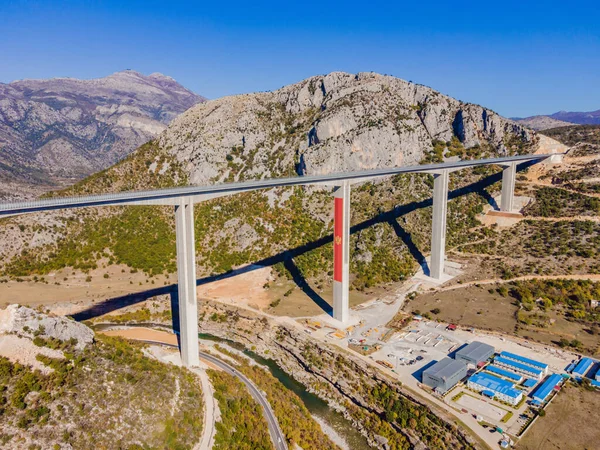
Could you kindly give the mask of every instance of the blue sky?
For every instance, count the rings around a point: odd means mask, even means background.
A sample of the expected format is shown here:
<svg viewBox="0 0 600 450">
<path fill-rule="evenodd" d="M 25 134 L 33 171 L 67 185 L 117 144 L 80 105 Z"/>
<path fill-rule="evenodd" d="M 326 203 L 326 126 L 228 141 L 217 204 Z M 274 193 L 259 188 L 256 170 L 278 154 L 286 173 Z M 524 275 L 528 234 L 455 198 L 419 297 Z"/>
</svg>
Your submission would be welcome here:
<svg viewBox="0 0 600 450">
<path fill-rule="evenodd" d="M 337 2 L 233 1 L 224 2 L 114 1 L 22 1 L 0 0 L 0 83 L 23 78 L 46 78 L 60 76 L 95 78 L 128 68 L 145 73 L 159 72 L 172 76 L 187 87 L 210 98 L 245 92 L 272 90 L 310 76 L 338 70 L 350 72 L 371 71 L 388 74 L 427 85 L 453 97 L 487 106 L 506 116 L 522 116 L 568 110 L 586 111 L 600 109 L 600 8 L 597 1 L 561 2 L 516 1 L 490 2 L 400 2 L 374 0 Z"/>
</svg>

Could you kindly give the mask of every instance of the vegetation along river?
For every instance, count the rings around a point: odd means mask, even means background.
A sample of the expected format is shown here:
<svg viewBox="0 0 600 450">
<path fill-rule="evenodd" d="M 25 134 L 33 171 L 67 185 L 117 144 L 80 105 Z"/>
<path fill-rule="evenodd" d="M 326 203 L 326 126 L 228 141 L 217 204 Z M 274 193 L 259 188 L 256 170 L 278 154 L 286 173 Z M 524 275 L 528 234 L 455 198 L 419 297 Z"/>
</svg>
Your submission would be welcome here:
<svg viewBox="0 0 600 450">
<path fill-rule="evenodd" d="M 295 380 L 279 367 L 276 362 L 270 359 L 266 359 L 247 349 L 241 344 L 209 334 L 202 333 L 198 335 L 201 340 L 207 340 L 226 344 L 240 351 L 260 365 L 268 369 L 272 375 L 276 378 L 288 389 L 294 392 L 302 401 L 312 415 L 319 418 L 335 431 L 352 450 L 366 450 L 371 448 L 364 437 L 355 428 L 351 422 L 346 419 L 343 415 L 329 407 L 327 403 L 314 394 L 307 391 L 304 385 Z M 100 331 L 123 326 L 157 328 L 155 323 L 121 324 L 103 323 L 92 326 L 95 331 Z"/>
</svg>

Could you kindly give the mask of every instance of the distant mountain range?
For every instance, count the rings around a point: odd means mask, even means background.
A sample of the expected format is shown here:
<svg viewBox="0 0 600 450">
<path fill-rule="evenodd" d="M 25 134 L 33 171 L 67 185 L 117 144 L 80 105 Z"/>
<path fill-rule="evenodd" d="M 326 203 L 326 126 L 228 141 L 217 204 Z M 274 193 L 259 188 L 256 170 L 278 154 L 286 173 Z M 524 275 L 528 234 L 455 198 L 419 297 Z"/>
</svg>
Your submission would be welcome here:
<svg viewBox="0 0 600 450">
<path fill-rule="evenodd" d="M 549 115 L 541 115 L 522 118 L 514 118 L 514 120 L 527 126 L 535 130 L 541 130 L 576 124 L 581 125 L 600 125 L 600 110 L 589 112 L 572 112 L 562 111 Z"/>
<path fill-rule="evenodd" d="M 88 80 L 65 78 L 42 80 L 20 80 L 6 84 L 0 83 L 0 199 L 29 197 L 42 191 L 73 182 L 112 165 L 146 142 L 158 135 L 174 117 L 205 99 L 182 86 L 170 77 L 157 73 L 146 76 L 130 69 L 103 78 Z"/>
</svg>

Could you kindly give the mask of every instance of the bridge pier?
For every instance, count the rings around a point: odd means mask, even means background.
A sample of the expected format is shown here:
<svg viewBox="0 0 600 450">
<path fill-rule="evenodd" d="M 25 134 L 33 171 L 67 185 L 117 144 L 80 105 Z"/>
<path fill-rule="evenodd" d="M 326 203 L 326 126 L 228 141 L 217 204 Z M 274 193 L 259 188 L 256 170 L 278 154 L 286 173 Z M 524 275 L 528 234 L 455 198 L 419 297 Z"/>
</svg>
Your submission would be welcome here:
<svg viewBox="0 0 600 450">
<path fill-rule="evenodd" d="M 437 280 L 441 280 L 444 273 L 446 234 L 446 219 L 447 213 L 448 191 L 449 170 L 442 170 L 434 174 L 433 203 L 432 228 L 431 249 L 430 277 Z"/>
<path fill-rule="evenodd" d="M 333 311 L 333 318 L 345 324 L 349 319 L 349 252 L 350 230 L 350 181 L 344 181 L 341 185 L 336 187 L 334 191 L 334 239 L 333 243 L 334 251 Z"/>
<path fill-rule="evenodd" d="M 198 323 L 196 285 L 195 250 L 193 202 L 190 197 L 182 197 L 175 207 L 177 260 L 178 290 L 179 323 L 180 335 L 180 351 L 183 365 L 187 367 L 199 366 Z"/>
<path fill-rule="evenodd" d="M 502 182 L 501 201 L 501 205 L 500 207 L 501 211 L 510 212 L 514 209 L 514 193 L 516 177 L 516 163 L 512 162 L 505 165 L 503 165 Z"/>
</svg>

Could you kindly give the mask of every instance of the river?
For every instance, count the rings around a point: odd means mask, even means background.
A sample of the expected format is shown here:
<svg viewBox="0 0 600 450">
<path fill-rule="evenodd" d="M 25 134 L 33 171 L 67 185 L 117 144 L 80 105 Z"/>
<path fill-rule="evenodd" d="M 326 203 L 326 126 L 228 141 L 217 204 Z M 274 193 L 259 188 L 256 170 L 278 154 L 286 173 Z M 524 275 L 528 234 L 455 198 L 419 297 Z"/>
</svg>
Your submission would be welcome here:
<svg viewBox="0 0 600 450">
<path fill-rule="evenodd" d="M 324 428 L 330 427 L 343 441 L 340 446 L 355 450 L 364 450 L 371 449 L 366 440 L 355 428 L 353 424 L 340 413 L 330 408 L 328 404 L 316 395 L 307 391 L 304 385 L 295 380 L 279 367 L 274 360 L 264 358 L 247 349 L 240 343 L 201 332 L 199 339 L 226 344 L 240 351 L 260 365 L 264 367 L 288 389 L 294 392 L 302 401 L 312 416 L 316 417 L 317 421 L 325 424 Z M 132 326 L 156 328 L 156 324 L 149 323 L 129 324 L 110 324 L 105 323 L 92 326 L 95 331 L 99 331 L 121 326 Z"/>
</svg>

